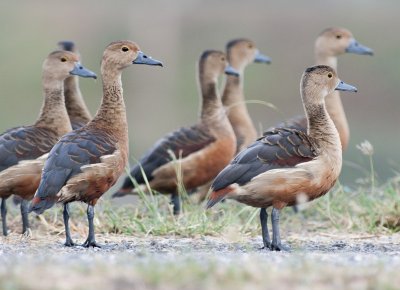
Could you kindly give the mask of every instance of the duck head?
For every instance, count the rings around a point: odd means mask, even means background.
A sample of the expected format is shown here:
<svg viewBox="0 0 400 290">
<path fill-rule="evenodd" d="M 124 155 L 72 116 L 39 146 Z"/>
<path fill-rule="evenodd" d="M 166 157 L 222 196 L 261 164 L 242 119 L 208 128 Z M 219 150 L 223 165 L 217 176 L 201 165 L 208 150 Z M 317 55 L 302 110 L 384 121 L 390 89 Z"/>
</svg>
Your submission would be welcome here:
<svg viewBox="0 0 400 290">
<path fill-rule="evenodd" d="M 357 88 L 351 85 L 345 83 L 339 79 L 335 70 L 329 66 L 323 65 L 319 65 L 307 68 L 303 74 L 301 84 L 301 89 L 304 103 L 322 104 L 326 96 L 336 90 L 355 92 L 357 92 Z"/>
<path fill-rule="evenodd" d="M 373 55 L 373 50 L 361 44 L 357 41 L 349 30 L 342 28 L 338 28 L 329 28 L 323 31 L 318 37 L 315 44 L 317 53 L 321 54 L 325 54 L 328 56 L 337 56 L 346 53 L 351 53 L 363 55 Z"/>
<path fill-rule="evenodd" d="M 118 70 L 119 71 L 133 64 L 140 64 L 156 66 L 164 66 L 161 62 L 150 57 L 140 50 L 140 48 L 135 42 L 124 40 L 126 41 L 119 41 L 113 42 L 107 46 L 104 52 L 102 62 L 102 72 Z"/>
<path fill-rule="evenodd" d="M 219 76 L 220 76 L 224 73 L 228 75 L 239 76 L 239 72 L 228 64 L 228 60 L 227 59 L 226 54 L 221 51 L 213 50 L 207 50 L 202 53 L 199 62 L 199 70 L 201 78 L 205 78 L 210 79 L 217 82 Z"/>
<path fill-rule="evenodd" d="M 228 58 L 229 63 L 238 71 L 243 71 L 245 67 L 249 64 L 254 62 L 258 63 L 262 63 L 271 64 L 271 59 L 267 56 L 261 53 L 257 48 L 254 42 L 250 40 L 246 39 L 236 39 L 229 42 L 226 47 Z"/>
<path fill-rule="evenodd" d="M 44 77 L 50 79 L 63 80 L 72 75 L 76 75 L 81 77 L 92 78 L 96 78 L 96 74 L 83 66 L 80 62 L 78 55 L 74 53 L 66 51 L 55 51 L 50 54 L 45 60 L 43 64 Z"/>
</svg>

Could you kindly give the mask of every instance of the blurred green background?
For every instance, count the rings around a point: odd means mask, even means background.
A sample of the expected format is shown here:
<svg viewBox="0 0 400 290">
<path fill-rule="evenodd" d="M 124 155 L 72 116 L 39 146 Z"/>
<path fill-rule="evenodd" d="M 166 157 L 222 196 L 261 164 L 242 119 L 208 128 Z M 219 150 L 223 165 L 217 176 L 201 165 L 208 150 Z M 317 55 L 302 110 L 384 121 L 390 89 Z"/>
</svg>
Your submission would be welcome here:
<svg viewBox="0 0 400 290">
<path fill-rule="evenodd" d="M 359 94 L 341 94 L 351 129 L 350 149 L 345 153 L 345 162 L 341 179 L 343 183 L 350 184 L 360 177 L 364 177 L 368 168 L 368 160 L 355 146 L 367 138 L 375 148 L 374 159 L 378 176 L 382 181 L 400 171 L 399 137 L 400 103 L 399 90 L 400 40 L 398 35 L 400 2 L 396 0 L 316 1 L 219 0 L 121 1 L 90 0 L 72 1 L 12 1 L 2 0 L 0 6 L 0 132 L 17 125 L 34 123 L 42 102 L 41 81 L 41 63 L 49 52 L 54 50 L 59 40 L 72 40 L 76 42 L 81 52 L 84 65 L 98 73 L 101 56 L 106 45 L 113 40 L 128 39 L 136 41 L 146 53 L 164 62 L 165 68 L 138 66 L 131 67 L 124 72 L 123 81 L 129 121 L 131 155 L 137 158 L 162 135 L 178 127 L 193 124 L 197 119 L 199 102 L 195 69 L 197 59 L 204 49 L 224 49 L 226 42 L 234 38 L 245 37 L 254 40 L 261 51 L 272 58 L 273 62 L 270 66 L 255 64 L 248 67 L 245 78 L 245 94 L 248 99 L 256 99 L 273 103 L 288 117 L 303 113 L 299 95 L 299 79 L 305 67 L 314 64 L 313 47 L 316 36 L 326 27 L 337 26 L 349 28 L 359 41 L 375 50 L 375 57 L 352 55 L 340 56 L 338 69 L 341 79 L 359 87 Z M 281 120 L 281 115 L 263 105 L 249 104 L 249 110 L 257 127 L 266 128 Z M 81 80 L 81 88 L 90 109 L 94 115 L 99 105 L 102 93 L 101 81 Z"/>
</svg>

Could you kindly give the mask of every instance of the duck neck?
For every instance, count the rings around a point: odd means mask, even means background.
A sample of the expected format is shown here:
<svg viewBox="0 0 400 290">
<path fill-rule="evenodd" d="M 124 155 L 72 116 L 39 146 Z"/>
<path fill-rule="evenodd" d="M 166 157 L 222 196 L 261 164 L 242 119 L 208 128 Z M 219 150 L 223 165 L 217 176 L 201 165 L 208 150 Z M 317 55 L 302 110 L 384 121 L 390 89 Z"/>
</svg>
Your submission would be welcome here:
<svg viewBox="0 0 400 290">
<path fill-rule="evenodd" d="M 349 140 L 349 127 L 340 96 L 340 94 L 337 90 L 325 97 L 326 106 L 327 110 L 335 125 L 338 131 L 342 145 L 343 150 L 347 147 Z M 337 71 L 337 56 L 329 56 L 322 53 L 316 52 L 316 64 L 321 65 L 327 65 L 333 67 Z"/>
<path fill-rule="evenodd" d="M 223 111 L 223 107 L 217 91 L 217 81 L 216 77 L 207 76 L 200 72 L 200 78 L 199 76 L 200 84 L 200 89 L 202 98 L 201 99 L 201 106 L 200 117 L 203 122 L 205 122 L 210 119 L 223 115 L 225 115 Z"/>
<path fill-rule="evenodd" d="M 337 129 L 328 112 L 324 101 L 317 103 L 308 101 L 307 99 L 303 97 L 303 101 L 304 108 L 305 110 L 308 123 L 308 135 L 314 139 L 318 147 L 322 150 L 326 149 L 337 150 L 337 148 L 341 148 L 340 140 Z M 304 97 L 305 92 L 301 92 Z"/>
<path fill-rule="evenodd" d="M 72 130 L 69 118 L 66 110 L 65 103 L 63 85 L 63 81 L 55 79 L 50 76 L 44 75 L 43 78 L 43 89 L 44 101 L 38 118 L 34 126 L 43 127 L 51 129 L 61 136 L 67 133 Z"/>
<path fill-rule="evenodd" d="M 91 119 L 91 115 L 83 99 L 81 92 L 79 88 L 79 81 L 77 76 L 73 76 L 68 78 L 64 81 L 64 85 L 65 105 L 72 125 L 73 124 L 84 124 L 88 123 Z"/>
<path fill-rule="evenodd" d="M 103 96 L 100 108 L 93 119 L 87 126 L 99 128 L 118 138 L 127 138 L 128 133 L 126 111 L 123 95 L 123 91 L 121 79 L 121 71 L 117 71 L 102 69 Z"/>
<path fill-rule="evenodd" d="M 233 67 L 239 71 L 240 75 L 239 77 L 231 76 L 227 76 L 225 85 L 222 97 L 222 104 L 226 107 L 227 111 L 227 115 L 235 133 L 237 139 L 238 151 L 244 148 L 256 139 L 257 135 L 257 132 L 253 123 L 250 117 L 245 101 L 243 79 L 244 68 L 240 66 L 231 63 L 232 67 Z"/>
</svg>

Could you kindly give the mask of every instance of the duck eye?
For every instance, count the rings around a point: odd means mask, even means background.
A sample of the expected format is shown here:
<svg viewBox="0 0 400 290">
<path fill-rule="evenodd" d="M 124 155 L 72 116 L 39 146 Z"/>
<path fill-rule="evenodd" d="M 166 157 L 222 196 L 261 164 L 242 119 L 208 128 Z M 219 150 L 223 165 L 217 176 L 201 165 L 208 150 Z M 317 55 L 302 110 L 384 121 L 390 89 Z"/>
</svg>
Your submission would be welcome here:
<svg viewBox="0 0 400 290">
<path fill-rule="evenodd" d="M 221 61 L 225 61 L 225 57 L 221 57 Z"/>
<path fill-rule="evenodd" d="M 68 60 L 64 57 L 63 56 L 60 60 L 62 61 L 60 62 L 66 62 Z"/>
<path fill-rule="evenodd" d="M 328 78 L 332 78 L 333 77 L 332 73 L 328 73 Z"/>
<path fill-rule="evenodd" d="M 124 46 L 120 49 L 124 52 L 130 51 L 129 50 L 129 48 L 125 46 Z"/>
<path fill-rule="evenodd" d="M 341 39 L 343 37 L 340 35 L 336 35 L 337 40 L 338 39 Z"/>
<path fill-rule="evenodd" d="M 253 45 L 251 44 L 249 44 L 248 47 L 248 48 L 252 49 L 250 48 L 253 48 Z"/>
</svg>

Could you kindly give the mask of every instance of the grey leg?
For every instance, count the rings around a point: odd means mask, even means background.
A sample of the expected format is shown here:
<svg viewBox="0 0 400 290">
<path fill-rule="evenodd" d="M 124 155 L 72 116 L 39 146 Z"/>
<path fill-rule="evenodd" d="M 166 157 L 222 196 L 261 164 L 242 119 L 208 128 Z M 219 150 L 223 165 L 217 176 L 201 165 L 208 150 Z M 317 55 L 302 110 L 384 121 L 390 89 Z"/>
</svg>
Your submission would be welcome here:
<svg viewBox="0 0 400 290">
<path fill-rule="evenodd" d="M 22 234 L 24 234 L 24 235 L 28 234 L 29 228 L 29 220 L 28 216 L 29 212 L 29 202 L 26 200 L 21 198 L 20 209 L 22 220 Z"/>
<path fill-rule="evenodd" d="M 178 194 L 172 194 L 171 197 L 171 203 L 173 206 L 173 214 L 175 215 L 179 215 L 181 211 L 181 205 L 180 198 Z"/>
<path fill-rule="evenodd" d="M 93 221 L 94 217 L 94 206 L 88 205 L 87 211 L 87 215 L 89 226 L 89 231 L 87 240 L 86 240 L 82 246 L 85 247 L 89 248 L 90 247 L 101 247 L 100 245 L 96 243 L 95 238 L 94 229 L 94 225 Z"/>
<path fill-rule="evenodd" d="M 271 216 L 272 218 L 272 227 L 273 235 L 272 239 L 271 250 L 276 251 L 289 251 L 290 249 L 286 247 L 281 244 L 280 234 L 279 225 L 279 218 L 280 210 L 274 208 L 273 207 Z"/>
<path fill-rule="evenodd" d="M 69 219 L 70 215 L 69 210 L 69 205 L 70 204 L 66 203 L 63 208 L 63 217 L 65 229 L 66 239 L 64 246 L 70 247 L 75 246 L 75 244 L 72 239 L 71 237 L 69 225 Z"/>
<path fill-rule="evenodd" d="M 268 216 L 265 208 L 261 208 L 260 211 L 260 220 L 262 232 L 263 245 L 264 245 L 263 249 L 271 249 L 271 242 L 268 230 L 267 222 L 268 218 Z"/>
<path fill-rule="evenodd" d="M 1 211 L 2 225 L 3 235 L 6 236 L 8 235 L 7 224 L 6 220 L 7 210 L 6 203 L 6 199 L 2 198 L 1 205 Z"/>
</svg>

